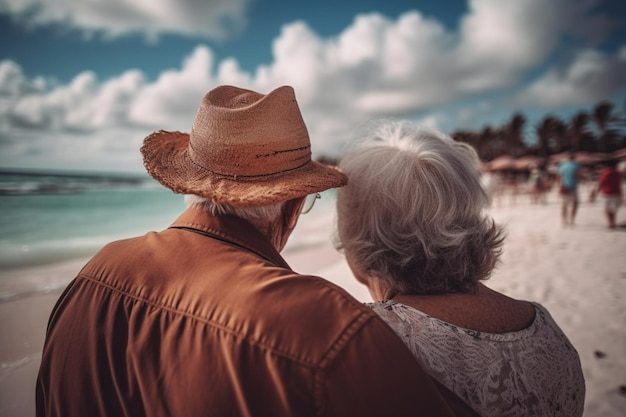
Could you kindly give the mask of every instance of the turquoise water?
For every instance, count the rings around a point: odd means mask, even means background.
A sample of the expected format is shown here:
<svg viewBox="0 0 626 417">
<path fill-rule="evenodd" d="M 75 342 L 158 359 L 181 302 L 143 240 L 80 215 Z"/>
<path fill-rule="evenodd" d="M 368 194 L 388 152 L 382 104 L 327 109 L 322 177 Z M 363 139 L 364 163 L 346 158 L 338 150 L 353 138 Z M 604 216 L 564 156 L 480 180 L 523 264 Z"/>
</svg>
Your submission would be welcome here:
<svg viewBox="0 0 626 417">
<path fill-rule="evenodd" d="M 145 233 L 150 230 L 160 230 L 167 227 L 184 208 L 182 197 L 164 188 L 153 180 L 145 176 L 59 174 L 5 173 L 0 173 L 0 271 L 31 265 L 48 263 L 91 255 L 109 241 Z"/>
<path fill-rule="evenodd" d="M 0 302 L 31 294 L 64 288 L 73 276 L 55 276 L 53 264 L 74 259 L 87 259 L 109 242 L 124 238 L 142 235 L 149 231 L 158 231 L 167 228 L 185 208 L 182 196 L 173 193 L 147 176 L 101 175 L 37 173 L 10 173 L 0 171 Z M 334 189 L 322 193 L 322 199 L 317 201 L 311 213 L 301 216 L 297 229 L 290 238 L 284 252 L 301 250 L 312 246 L 330 243 L 326 225 L 331 219 L 335 198 Z M 41 267 L 35 272 L 29 271 L 25 276 L 21 270 L 33 266 Z"/>
</svg>

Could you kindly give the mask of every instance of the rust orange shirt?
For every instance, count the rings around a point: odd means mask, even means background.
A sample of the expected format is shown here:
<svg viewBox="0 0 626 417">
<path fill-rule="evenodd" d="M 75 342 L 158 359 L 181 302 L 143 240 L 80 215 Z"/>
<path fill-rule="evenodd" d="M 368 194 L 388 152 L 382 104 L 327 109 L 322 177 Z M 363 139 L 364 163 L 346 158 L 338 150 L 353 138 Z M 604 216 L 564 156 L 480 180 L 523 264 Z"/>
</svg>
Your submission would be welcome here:
<svg viewBox="0 0 626 417">
<path fill-rule="evenodd" d="M 84 268 L 61 296 L 50 318 L 37 384 L 36 407 L 38 416 L 88 417 L 105 416 L 127 417 L 204 416 L 447 416 L 476 415 L 428 376 L 402 342 L 378 316 L 339 287 L 319 277 L 299 275 L 293 272 L 267 239 L 247 222 L 231 216 L 215 217 L 191 207 L 168 230 L 108 244 Z"/>
</svg>

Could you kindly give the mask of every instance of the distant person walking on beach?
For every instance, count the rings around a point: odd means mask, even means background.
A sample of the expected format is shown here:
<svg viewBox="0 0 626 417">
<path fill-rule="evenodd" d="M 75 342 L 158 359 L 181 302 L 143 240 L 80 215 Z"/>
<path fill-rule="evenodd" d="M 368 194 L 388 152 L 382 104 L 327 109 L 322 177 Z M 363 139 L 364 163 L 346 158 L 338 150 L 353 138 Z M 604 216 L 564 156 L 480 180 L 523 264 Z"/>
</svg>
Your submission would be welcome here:
<svg viewBox="0 0 626 417">
<path fill-rule="evenodd" d="M 312 161 L 309 137 L 291 86 L 280 87 L 266 95 L 226 85 L 211 90 L 202 100 L 190 133 L 158 131 L 145 138 L 142 150 L 146 170 L 164 186 L 187 197 L 188 209 L 166 230 L 107 244 L 81 271 L 59 299 L 50 317 L 36 389 L 36 408 L 38 417 L 164 416 L 464 416 L 475 415 L 455 395 L 428 376 L 398 337 L 375 313 L 335 285 L 319 277 L 300 275 L 292 271 L 280 254 L 301 214 L 310 209 L 306 196 L 346 184 L 346 177 L 337 169 Z"/>
<path fill-rule="evenodd" d="M 616 216 L 620 206 L 622 203 L 622 179 L 620 174 L 616 168 L 618 162 L 614 160 L 606 161 L 606 166 L 601 172 L 598 179 L 597 189 L 604 199 L 606 217 L 609 228 L 616 228 Z"/>
<path fill-rule="evenodd" d="M 559 191 L 562 201 L 561 214 L 563 226 L 574 226 L 579 202 L 578 191 L 578 185 L 581 169 L 581 165 L 575 161 L 575 152 L 570 152 L 567 160 L 561 162 L 557 168 L 557 172 L 559 176 L 560 186 Z"/>
<path fill-rule="evenodd" d="M 396 332 L 433 377 L 467 402 L 481 417 L 580 417 L 583 412 L 585 386 L 579 355 L 545 308 L 537 303 L 512 299 L 480 283 L 489 277 L 499 257 L 504 238 L 500 229 L 484 211 L 490 200 L 480 183 L 477 156 L 473 149 L 440 133 L 417 129 L 411 125 L 396 122 L 383 124 L 343 158 L 340 165 L 348 177 L 348 185 L 337 190 L 337 240 L 356 279 L 367 286 L 375 302 L 370 305 Z M 381 339 L 373 343 L 387 343 Z"/>
<path fill-rule="evenodd" d="M 544 167 L 532 166 L 530 172 L 528 182 L 530 195 L 531 199 L 531 203 L 536 204 L 546 204 L 547 202 L 545 193 L 547 188 L 545 171 Z"/>
</svg>

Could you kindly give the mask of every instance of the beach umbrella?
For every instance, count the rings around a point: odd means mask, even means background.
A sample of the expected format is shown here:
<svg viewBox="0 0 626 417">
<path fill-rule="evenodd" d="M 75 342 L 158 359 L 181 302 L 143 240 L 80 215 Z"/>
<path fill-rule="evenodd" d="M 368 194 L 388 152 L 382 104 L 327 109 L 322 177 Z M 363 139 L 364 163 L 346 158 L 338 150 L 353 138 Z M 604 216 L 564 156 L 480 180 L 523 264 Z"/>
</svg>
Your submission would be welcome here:
<svg viewBox="0 0 626 417">
<path fill-rule="evenodd" d="M 611 156 L 612 159 L 619 159 L 621 160 L 626 159 L 626 148 L 623 148 L 612 153 Z"/>
<path fill-rule="evenodd" d="M 577 152 L 575 159 L 578 163 L 585 165 L 591 165 L 599 163 L 607 160 L 611 157 L 609 154 L 601 153 Z"/>
<path fill-rule="evenodd" d="M 514 158 L 509 155 L 503 155 L 494 159 L 486 164 L 489 169 L 493 171 L 497 171 L 510 169 L 514 169 Z"/>
<path fill-rule="evenodd" d="M 513 161 L 513 168 L 521 171 L 525 170 L 529 170 L 533 167 L 539 167 L 545 163 L 546 158 L 539 156 L 532 155 L 523 156 L 518 158 Z"/>
<path fill-rule="evenodd" d="M 565 151 L 567 152 L 563 152 L 556 154 L 551 155 L 550 154 L 549 159 L 551 163 L 557 164 L 564 161 L 565 160 L 569 159 L 570 151 Z"/>
<path fill-rule="evenodd" d="M 581 164 L 586 165 L 591 165 L 605 161 L 611 158 L 611 154 L 601 153 L 594 153 L 582 151 L 575 153 L 575 161 Z M 566 151 L 558 154 L 551 155 L 549 160 L 553 163 L 557 164 L 565 160 L 569 159 L 570 152 Z"/>
</svg>

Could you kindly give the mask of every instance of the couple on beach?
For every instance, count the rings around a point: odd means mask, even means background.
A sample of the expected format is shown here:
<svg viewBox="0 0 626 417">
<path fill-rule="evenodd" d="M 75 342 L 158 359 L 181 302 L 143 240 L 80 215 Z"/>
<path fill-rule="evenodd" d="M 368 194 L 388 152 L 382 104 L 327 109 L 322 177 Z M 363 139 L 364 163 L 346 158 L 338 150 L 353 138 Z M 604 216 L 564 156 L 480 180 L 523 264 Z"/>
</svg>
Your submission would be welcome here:
<svg viewBox="0 0 626 417">
<path fill-rule="evenodd" d="M 480 184 L 478 160 L 473 149 L 437 132 L 420 130 L 401 122 L 382 122 L 342 159 L 339 169 L 312 161 L 309 137 L 292 88 L 283 86 L 265 95 L 231 86 L 219 86 L 203 97 L 190 133 L 158 131 L 147 137 L 141 150 L 147 171 L 167 188 L 184 195 L 188 207 L 167 230 L 108 244 L 90 260 L 61 296 L 50 317 L 36 389 L 37 416 L 582 416 L 585 386 L 577 352 L 543 306 L 513 299 L 483 286 L 497 262 L 503 242 L 502 230 L 483 213 L 490 200 Z M 364 305 L 324 278 L 296 274 L 280 255 L 300 216 L 310 210 L 319 192 L 337 187 L 337 247 L 342 250 L 356 279 L 367 286 L 375 303 Z"/>
</svg>

